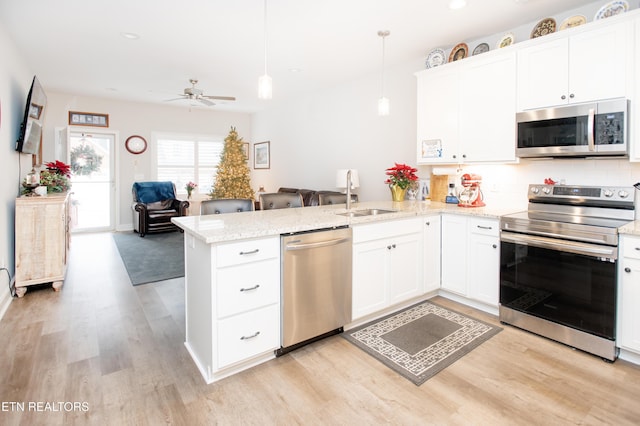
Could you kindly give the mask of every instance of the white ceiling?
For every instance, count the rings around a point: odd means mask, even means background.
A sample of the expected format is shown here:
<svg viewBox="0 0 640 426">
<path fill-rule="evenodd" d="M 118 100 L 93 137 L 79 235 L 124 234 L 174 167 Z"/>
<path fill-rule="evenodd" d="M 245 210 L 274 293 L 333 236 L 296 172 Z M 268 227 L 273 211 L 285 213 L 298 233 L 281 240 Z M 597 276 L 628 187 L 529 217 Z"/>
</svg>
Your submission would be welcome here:
<svg viewBox="0 0 640 426">
<path fill-rule="evenodd" d="M 497 33 L 593 2 L 580 0 L 468 0 L 468 7 L 451 11 L 446 0 L 267 0 L 268 73 L 274 78 L 274 101 L 257 100 L 257 79 L 264 71 L 263 0 L 0 0 L 0 23 L 46 89 L 77 94 L 159 103 L 176 96 L 188 85 L 189 78 L 198 78 L 205 94 L 237 97 L 236 102 L 220 102 L 212 109 L 251 112 L 261 110 L 276 100 L 288 99 L 305 91 L 321 90 L 380 70 L 382 45 L 377 30 L 391 30 L 386 40 L 386 66 L 425 57 L 434 47 L 450 47 L 458 43 Z M 139 34 L 139 39 L 130 41 L 121 36 L 124 31 Z M 189 107 L 189 101 L 174 102 Z"/>
</svg>

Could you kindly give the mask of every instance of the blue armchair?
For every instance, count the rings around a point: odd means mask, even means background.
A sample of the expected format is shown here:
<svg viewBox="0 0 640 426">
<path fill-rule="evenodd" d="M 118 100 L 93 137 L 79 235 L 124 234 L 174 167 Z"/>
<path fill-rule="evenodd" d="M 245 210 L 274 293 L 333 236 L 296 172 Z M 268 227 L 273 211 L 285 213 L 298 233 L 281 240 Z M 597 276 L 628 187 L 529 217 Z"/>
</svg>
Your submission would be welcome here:
<svg viewBox="0 0 640 426">
<path fill-rule="evenodd" d="M 186 216 L 189 205 L 189 201 L 183 201 L 176 198 L 175 185 L 171 182 L 135 182 L 132 188 L 133 202 L 132 206 L 133 214 L 133 223 L 134 231 L 139 233 L 140 237 L 144 237 L 147 233 L 164 232 L 182 230 L 171 222 L 172 217 Z"/>
</svg>

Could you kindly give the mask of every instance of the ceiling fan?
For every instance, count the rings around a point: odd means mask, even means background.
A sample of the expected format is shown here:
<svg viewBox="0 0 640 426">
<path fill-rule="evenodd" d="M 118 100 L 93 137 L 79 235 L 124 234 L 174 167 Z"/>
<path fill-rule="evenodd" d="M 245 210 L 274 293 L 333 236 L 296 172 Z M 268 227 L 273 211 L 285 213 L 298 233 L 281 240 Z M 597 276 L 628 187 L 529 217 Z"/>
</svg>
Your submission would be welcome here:
<svg viewBox="0 0 640 426">
<path fill-rule="evenodd" d="M 180 95 L 182 97 L 166 100 L 168 101 L 183 100 L 183 99 L 199 101 L 205 105 L 210 106 L 216 105 L 211 100 L 235 101 L 237 99 L 235 97 L 221 96 L 216 96 L 204 95 L 203 90 L 196 87 L 198 80 L 196 79 L 189 79 L 192 86 L 184 89 L 184 93 Z"/>
</svg>

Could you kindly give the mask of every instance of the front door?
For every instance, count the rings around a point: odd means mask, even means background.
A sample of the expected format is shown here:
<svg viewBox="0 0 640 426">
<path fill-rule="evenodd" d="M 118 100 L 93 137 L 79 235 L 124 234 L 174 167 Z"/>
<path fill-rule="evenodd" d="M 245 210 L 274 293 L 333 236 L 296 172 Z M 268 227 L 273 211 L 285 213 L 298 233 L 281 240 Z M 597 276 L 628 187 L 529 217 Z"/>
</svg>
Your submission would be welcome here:
<svg viewBox="0 0 640 426">
<path fill-rule="evenodd" d="M 72 228 L 73 232 L 105 231 L 114 229 L 115 205 L 115 172 L 114 157 L 115 135 L 106 133 L 90 133 L 70 132 L 69 137 L 69 160 L 72 172 L 72 203 L 71 208 Z"/>
</svg>

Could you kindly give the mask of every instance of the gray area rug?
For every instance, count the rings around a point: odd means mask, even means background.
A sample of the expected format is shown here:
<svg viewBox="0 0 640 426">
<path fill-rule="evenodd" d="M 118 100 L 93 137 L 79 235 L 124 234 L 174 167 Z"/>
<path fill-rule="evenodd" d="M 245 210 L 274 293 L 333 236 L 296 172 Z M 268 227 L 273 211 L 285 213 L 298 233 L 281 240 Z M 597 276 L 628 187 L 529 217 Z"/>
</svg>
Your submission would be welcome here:
<svg viewBox="0 0 640 426">
<path fill-rule="evenodd" d="M 184 234 L 179 232 L 148 234 L 141 238 L 136 232 L 127 232 L 123 233 L 114 233 L 113 237 L 133 286 L 170 279 L 184 276 Z"/>
<path fill-rule="evenodd" d="M 502 330 L 502 329 L 439 306 L 430 302 L 423 302 L 345 332 L 343 337 L 418 386 Z"/>
</svg>

